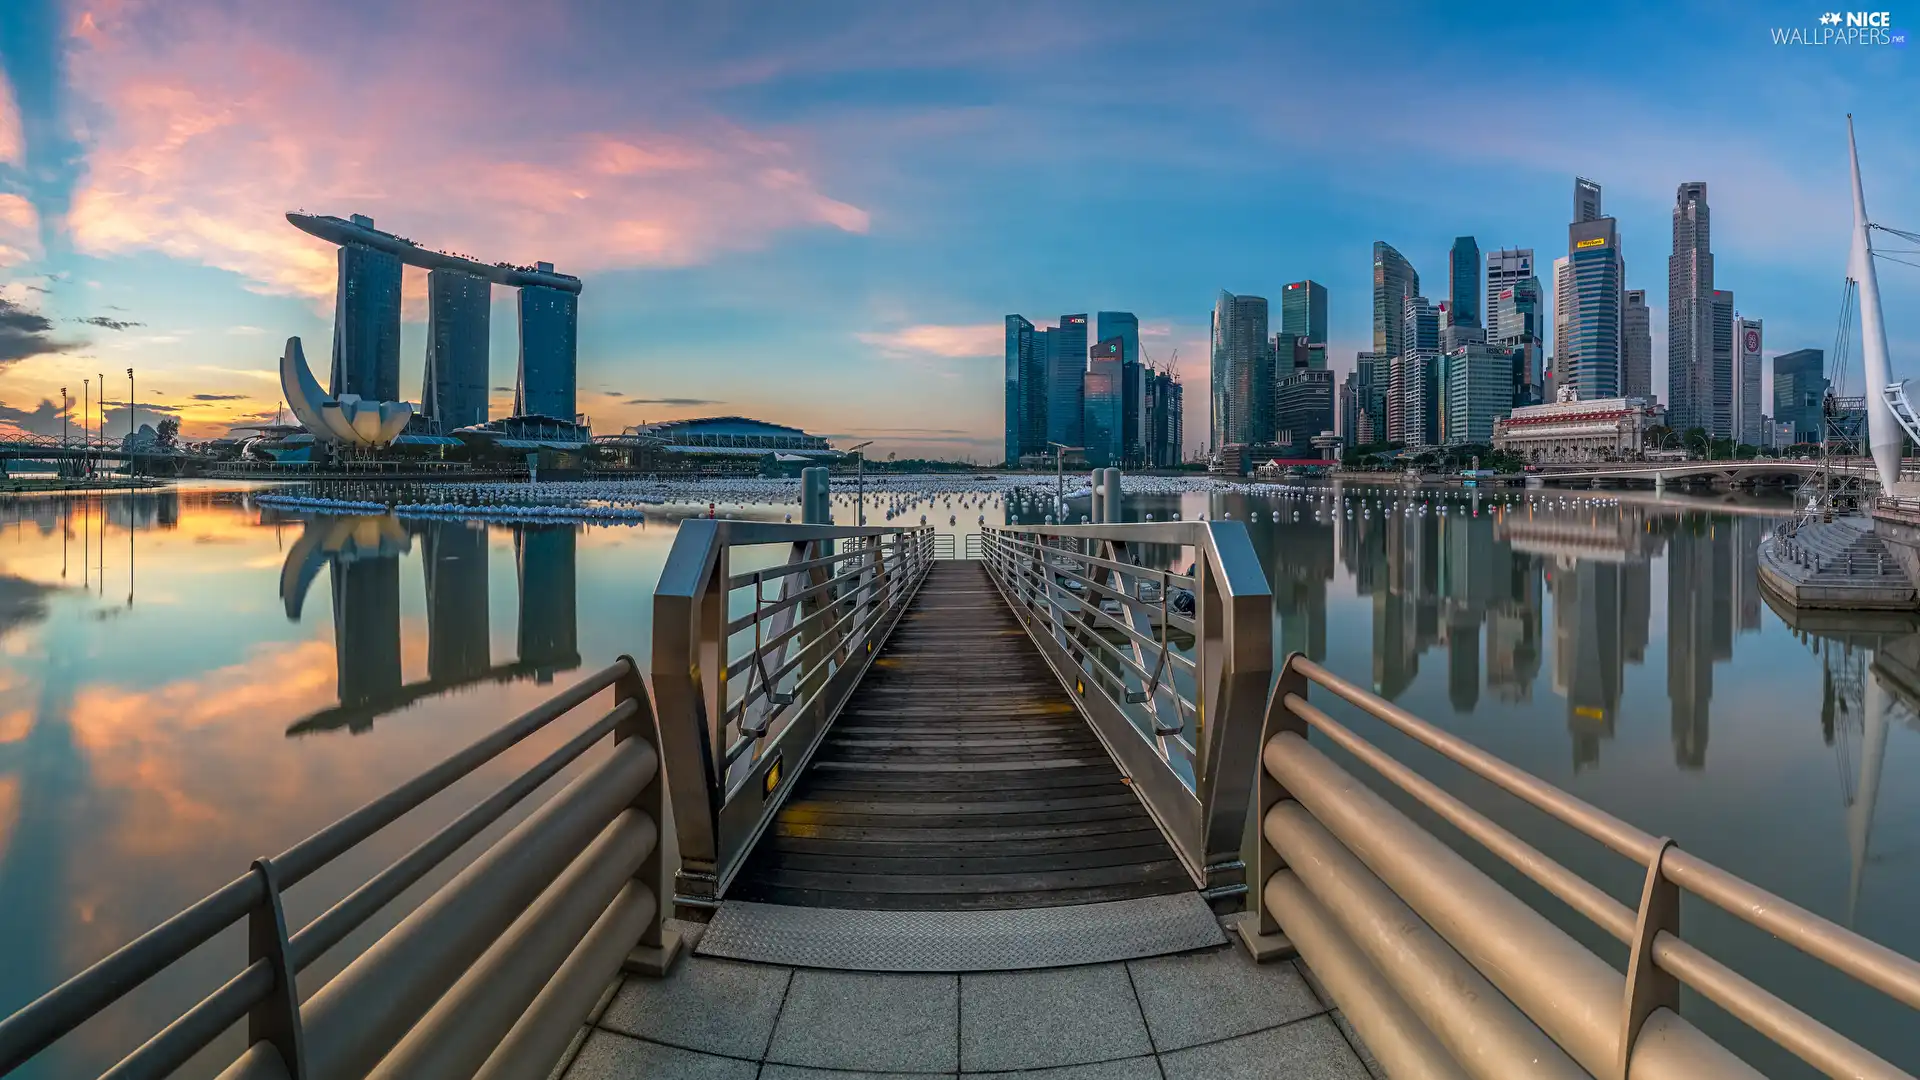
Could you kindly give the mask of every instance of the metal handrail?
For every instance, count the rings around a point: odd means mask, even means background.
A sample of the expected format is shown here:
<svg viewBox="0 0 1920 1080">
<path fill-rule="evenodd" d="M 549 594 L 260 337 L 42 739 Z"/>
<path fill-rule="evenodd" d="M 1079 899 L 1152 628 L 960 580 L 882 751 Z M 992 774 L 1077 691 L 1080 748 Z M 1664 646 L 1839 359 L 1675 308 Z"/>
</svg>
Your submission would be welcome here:
<svg viewBox="0 0 1920 1080">
<path fill-rule="evenodd" d="M 1253 778 L 1246 766 L 1258 748 L 1260 717 L 1272 669 L 1270 588 L 1242 522 L 1182 522 L 988 528 L 982 534 L 982 557 L 994 583 L 1109 751 L 1205 896 L 1225 908 L 1247 890 L 1246 868 L 1240 854 Z M 1191 597 L 1191 614 L 1182 614 L 1171 600 Z"/>
<path fill-rule="evenodd" d="M 248 927 L 249 961 L 245 969 L 128 1054 L 106 1076 L 167 1076 L 244 1018 L 249 1048 L 223 1077 L 347 1078 L 368 1075 L 376 1066 L 394 1076 L 415 1071 L 407 1062 L 459 1060 L 471 1073 L 501 1046 L 550 1061 L 565 1047 L 534 1027 L 545 1024 L 570 1037 L 581 1018 L 533 1002 L 578 1001 L 580 985 L 602 988 L 623 962 L 669 964 L 678 942 L 663 925 L 657 899 L 665 883 L 656 840 L 666 796 L 654 710 L 633 659 L 623 657 L 394 789 L 325 827 L 107 956 L 0 1022 L 0 1074 L 30 1060 L 216 935 L 242 923 Z M 610 688 L 617 702 L 611 710 L 291 934 L 280 902 L 284 891 L 346 854 L 438 793 Z M 609 734 L 615 749 L 544 802 L 302 1003 L 298 974 Z M 573 957 L 573 946 L 610 916 L 629 936 L 619 950 Z M 475 1025 L 467 1000 L 482 982 L 513 1010 L 497 1023 Z"/>
<path fill-rule="evenodd" d="M 1473 1075 L 1510 1076 L 1540 1064 L 1520 1035 L 1537 1025 L 1570 1060 L 1594 1076 L 1614 1078 L 1756 1076 L 1749 1067 L 1678 1015 L 1680 986 L 1689 987 L 1817 1070 L 1833 1078 L 1910 1076 L 1714 959 L 1680 937 L 1679 898 L 1682 889 L 1911 1008 L 1920 1008 L 1920 964 L 1773 894 L 1587 803 L 1295 654 L 1287 659 L 1270 699 L 1262 741 L 1256 869 L 1262 899 L 1248 935 L 1288 934 L 1310 964 L 1354 995 L 1369 997 L 1368 976 L 1394 990 L 1433 1037 L 1432 1043 L 1409 1042 L 1385 1028 L 1399 1016 L 1393 1003 L 1365 1002 L 1348 1013 L 1370 1044 L 1378 1033 L 1391 1055 L 1438 1044 Z M 1326 691 L 1645 869 L 1639 907 L 1629 907 L 1417 773 L 1306 700 L 1311 685 Z M 1371 792 L 1306 741 L 1311 728 L 1629 948 L 1629 968 L 1623 976 Z M 1474 969 L 1446 973 L 1456 988 L 1451 998 L 1422 993 L 1439 974 L 1418 956 L 1417 937 L 1435 933 Z M 1500 996 L 1470 1003 L 1458 987 L 1485 980 Z M 1491 1050 L 1495 1035 L 1513 1037 L 1513 1058 Z"/>
<path fill-rule="evenodd" d="M 681 862 L 675 881 L 674 903 L 689 918 L 707 918 L 786 797 L 789 778 L 799 775 L 912 598 L 936 555 L 936 535 L 931 528 L 809 525 L 695 518 L 682 523 L 654 594 L 652 677 L 660 712 L 666 770 L 685 781 L 671 789 Z M 730 566 L 744 548 L 786 555 L 763 569 L 734 573 Z M 770 597 L 761 590 L 777 581 L 778 591 Z M 729 684 L 745 672 L 738 689 Z"/>
</svg>

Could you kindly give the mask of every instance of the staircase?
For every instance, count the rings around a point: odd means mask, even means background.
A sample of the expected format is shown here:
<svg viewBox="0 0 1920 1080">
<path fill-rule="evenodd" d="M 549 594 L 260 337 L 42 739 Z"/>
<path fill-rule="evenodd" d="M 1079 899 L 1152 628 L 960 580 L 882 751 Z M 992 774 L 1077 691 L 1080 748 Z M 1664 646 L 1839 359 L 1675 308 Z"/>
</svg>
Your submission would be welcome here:
<svg viewBox="0 0 1920 1080">
<path fill-rule="evenodd" d="M 1875 532 L 1872 519 L 1850 515 L 1830 522 L 1800 522 L 1783 528 L 1763 543 L 1759 551 L 1762 580 L 1794 606 L 1875 610 L 1911 609 L 1916 606 L 1915 586 Z"/>
</svg>

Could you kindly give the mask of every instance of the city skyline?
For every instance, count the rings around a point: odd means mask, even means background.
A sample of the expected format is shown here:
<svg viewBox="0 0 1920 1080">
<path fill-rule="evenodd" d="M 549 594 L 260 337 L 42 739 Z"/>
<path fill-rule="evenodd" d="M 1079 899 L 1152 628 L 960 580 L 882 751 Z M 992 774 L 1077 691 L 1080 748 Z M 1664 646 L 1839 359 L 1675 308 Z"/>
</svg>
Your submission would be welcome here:
<svg viewBox="0 0 1920 1080">
<path fill-rule="evenodd" d="M 538 255 L 591 279 L 596 301 L 581 309 L 579 407 L 601 429 L 704 413 L 749 414 L 907 454 L 999 458 L 1002 404 L 993 388 L 1007 312 L 1132 310 L 1156 362 L 1179 350 L 1185 385 L 1204 380 L 1209 300 L 1222 287 L 1274 299 L 1306 277 L 1327 287 L 1329 364 L 1340 379 L 1370 344 L 1369 245 L 1390 241 L 1442 297 L 1452 238 L 1471 234 L 1483 249 L 1561 250 L 1567 178 L 1589 174 L 1604 185 L 1628 261 L 1627 288 L 1648 290 L 1656 392 L 1667 383 L 1662 260 L 1674 185 L 1701 179 L 1714 191 L 1716 283 L 1767 324 L 1766 349 L 1830 348 L 1847 245 L 1842 115 L 1856 112 L 1875 216 L 1910 229 L 1920 216 L 1913 150 L 1898 135 L 1920 126 L 1912 58 L 1901 51 L 1773 48 L 1766 27 L 1806 22 L 1797 6 L 1597 14 L 1648 47 L 1605 74 L 1582 66 L 1578 33 L 1597 13 L 1507 12 L 1456 25 L 1417 8 L 1395 13 L 1363 46 L 1337 12 L 1246 12 L 1250 32 L 1223 44 L 1186 14 L 1146 6 L 1004 8 L 992 40 L 979 35 L 980 13 L 840 9 L 831 17 L 783 13 L 753 26 L 644 8 L 617 16 L 564 7 L 545 20 L 496 4 L 454 27 L 439 5 L 342 4 L 319 42 L 287 11 L 232 12 L 203 3 L 101 5 L 22 0 L 0 15 L 0 295 L 8 304 L 0 421 L 58 428 L 57 389 L 97 366 L 141 369 L 142 422 L 177 414 L 191 435 L 275 410 L 272 357 L 288 335 L 327 350 L 334 268 L 325 244 L 282 233 L 288 207 L 357 208 L 390 227 L 462 250 Z M 1495 62 L 1540 93 L 1501 134 L 1439 140 L 1428 118 L 1436 107 L 1474 108 L 1478 96 L 1434 74 L 1445 65 Z M 426 273 L 404 273 L 399 353 L 409 366 L 427 351 Z M 1916 305 L 1888 303 L 1896 375 L 1920 354 Z M 501 292 L 489 322 L 494 357 L 512 356 L 517 314 Z M 1207 432 L 1205 392 L 1187 395 L 1188 448 Z M 511 373 L 496 370 L 487 389 L 495 416 L 511 411 Z M 1888 268 L 1889 300 L 1920 287 L 1920 271 Z M 1733 81 L 1758 88 L 1736 102 L 1712 91 Z M 1135 166 L 1112 169 L 1113 146 L 1131 145 Z M 506 87 L 491 74 L 510 64 L 528 75 Z M 1706 102 L 1680 124 L 1671 100 Z M 445 58 L 416 63 L 427 41 L 445 45 Z M 1384 152 L 1404 166 L 1387 176 L 1372 167 Z M 110 404 L 108 430 L 125 426 L 124 406 Z"/>
</svg>

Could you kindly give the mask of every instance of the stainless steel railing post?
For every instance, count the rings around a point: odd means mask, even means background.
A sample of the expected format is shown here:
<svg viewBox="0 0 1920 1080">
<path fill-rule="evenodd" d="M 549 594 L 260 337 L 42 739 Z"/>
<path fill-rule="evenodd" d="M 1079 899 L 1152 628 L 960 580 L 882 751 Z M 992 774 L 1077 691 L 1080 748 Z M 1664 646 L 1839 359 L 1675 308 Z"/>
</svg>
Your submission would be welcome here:
<svg viewBox="0 0 1920 1080">
<path fill-rule="evenodd" d="M 308 1075 L 298 997 L 296 967 L 291 957 L 288 932 L 276 869 L 271 859 L 263 857 L 253 861 L 251 871 L 260 878 L 264 889 L 263 899 L 248 915 L 248 964 L 267 960 L 274 978 L 272 990 L 247 1013 L 248 1043 L 269 1043 L 279 1053 L 290 1080 L 305 1080 Z"/>
<path fill-rule="evenodd" d="M 1680 981 L 1657 965 L 1652 951 L 1656 937 L 1662 933 L 1679 937 L 1680 897 L 1678 886 L 1666 878 L 1664 871 L 1665 857 L 1675 847 L 1671 838 L 1662 838 L 1648 866 L 1633 937 L 1630 943 L 1616 1079 L 1627 1080 L 1635 1048 L 1645 1024 L 1656 1009 L 1664 1008 L 1678 1015 L 1680 1010 Z"/>
<path fill-rule="evenodd" d="M 639 792 L 631 805 L 652 821 L 658 830 L 658 838 L 632 878 L 655 896 L 654 912 L 629 950 L 625 965 L 628 970 L 660 977 L 670 970 L 682 946 L 679 933 L 665 926 L 667 899 L 671 894 L 670 870 L 675 860 L 667 850 L 667 838 L 674 834 L 664 769 Z M 614 684 L 616 707 L 632 705 L 631 715 L 615 727 L 615 744 L 639 738 L 660 753 L 661 760 L 665 761 L 658 720 L 637 664 L 630 655 L 621 656 L 627 668 Z"/>
</svg>

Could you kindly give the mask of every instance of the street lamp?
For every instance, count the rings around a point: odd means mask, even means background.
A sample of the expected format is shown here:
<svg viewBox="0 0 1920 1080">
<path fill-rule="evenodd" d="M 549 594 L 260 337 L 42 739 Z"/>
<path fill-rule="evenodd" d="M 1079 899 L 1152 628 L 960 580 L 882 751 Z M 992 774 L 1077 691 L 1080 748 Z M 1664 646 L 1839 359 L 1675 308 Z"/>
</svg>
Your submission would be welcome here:
<svg viewBox="0 0 1920 1080">
<path fill-rule="evenodd" d="M 84 475 L 90 476 L 92 471 L 92 464 L 90 455 L 87 451 L 89 438 L 89 432 L 88 428 L 89 420 L 91 380 L 83 378 L 82 447 L 83 451 L 82 464 L 82 471 Z"/>
<path fill-rule="evenodd" d="M 863 478 L 864 468 L 864 453 L 857 460 L 856 483 L 856 525 L 864 525 Z M 873 441 L 869 440 L 852 447 L 846 452 L 850 454 L 858 452 L 871 445 Z"/>
<path fill-rule="evenodd" d="M 1085 447 L 1068 445 L 1050 441 L 1047 445 L 1055 449 L 1056 453 L 1056 465 L 1057 497 L 1060 502 L 1064 502 L 1064 478 L 1063 467 L 1064 453 L 1069 452 L 1084 451 Z"/>
<path fill-rule="evenodd" d="M 134 369 L 130 367 L 126 371 L 129 381 L 129 405 L 128 472 L 130 477 L 136 474 L 135 463 L 132 455 L 134 451 L 134 439 L 136 420 L 134 378 Z"/>
</svg>

